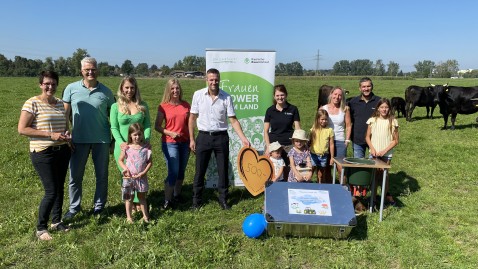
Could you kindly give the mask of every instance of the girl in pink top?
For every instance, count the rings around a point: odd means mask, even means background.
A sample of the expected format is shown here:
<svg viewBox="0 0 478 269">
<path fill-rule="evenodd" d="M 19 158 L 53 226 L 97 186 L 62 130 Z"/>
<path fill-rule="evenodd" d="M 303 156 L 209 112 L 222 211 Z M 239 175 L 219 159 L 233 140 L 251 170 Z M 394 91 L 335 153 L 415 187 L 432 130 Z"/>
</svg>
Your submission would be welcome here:
<svg viewBox="0 0 478 269">
<path fill-rule="evenodd" d="M 122 173 L 124 177 L 123 182 L 123 186 L 128 185 L 132 186 L 137 193 L 141 207 L 144 222 L 149 222 L 149 216 L 146 198 L 146 194 L 149 188 L 148 184 L 147 173 L 152 165 L 151 150 L 145 142 L 143 129 L 139 123 L 133 123 L 128 130 L 128 147 L 122 150 L 119 157 L 119 163 L 123 170 Z M 133 221 L 131 216 L 132 214 L 132 199 L 125 201 L 127 220 L 131 224 Z"/>
</svg>

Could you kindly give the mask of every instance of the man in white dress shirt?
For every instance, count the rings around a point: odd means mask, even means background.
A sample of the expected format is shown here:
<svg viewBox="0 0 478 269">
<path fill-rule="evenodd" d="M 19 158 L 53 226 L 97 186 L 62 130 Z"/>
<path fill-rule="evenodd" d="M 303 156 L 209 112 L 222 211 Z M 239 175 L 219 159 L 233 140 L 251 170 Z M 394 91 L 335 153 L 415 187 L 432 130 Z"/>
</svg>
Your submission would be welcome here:
<svg viewBox="0 0 478 269">
<path fill-rule="evenodd" d="M 240 123 L 237 119 L 235 113 L 232 99 L 230 95 L 219 88 L 220 74 L 217 69 L 211 68 L 206 73 L 207 88 L 198 90 L 194 93 L 192 101 L 189 120 L 190 148 L 196 155 L 196 168 L 193 186 L 193 209 L 199 209 L 202 204 L 202 194 L 204 186 L 205 175 L 212 152 L 214 152 L 217 161 L 219 181 L 218 179 L 219 203 L 222 209 L 226 210 L 231 209 L 227 203 L 228 189 L 229 185 L 228 178 L 229 142 L 229 137 L 227 132 L 228 126 L 227 118 L 238 135 L 242 142 L 243 146 L 250 146 L 250 143 L 243 133 Z M 199 131 L 195 140 L 194 138 L 194 129 L 196 124 Z"/>
</svg>

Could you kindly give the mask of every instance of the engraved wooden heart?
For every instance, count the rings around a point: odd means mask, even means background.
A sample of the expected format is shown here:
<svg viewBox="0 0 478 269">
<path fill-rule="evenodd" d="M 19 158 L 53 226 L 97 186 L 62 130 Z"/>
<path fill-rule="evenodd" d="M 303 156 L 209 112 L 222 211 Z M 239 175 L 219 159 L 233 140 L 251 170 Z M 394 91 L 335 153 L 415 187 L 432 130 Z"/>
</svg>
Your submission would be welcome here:
<svg viewBox="0 0 478 269">
<path fill-rule="evenodd" d="M 265 183 L 272 178 L 273 172 L 273 166 L 270 160 L 265 156 L 259 156 L 257 152 L 254 148 L 248 147 L 244 147 L 239 151 L 237 160 L 238 170 L 239 175 L 245 186 L 248 191 L 254 196 L 256 196 L 263 192 L 265 188 Z"/>
</svg>

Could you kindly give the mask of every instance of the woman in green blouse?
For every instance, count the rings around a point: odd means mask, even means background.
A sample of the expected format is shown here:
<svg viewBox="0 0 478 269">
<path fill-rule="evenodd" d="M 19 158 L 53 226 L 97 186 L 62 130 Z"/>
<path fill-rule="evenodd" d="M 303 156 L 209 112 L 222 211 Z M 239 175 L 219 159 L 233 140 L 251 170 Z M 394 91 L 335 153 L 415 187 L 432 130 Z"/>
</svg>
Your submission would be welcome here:
<svg viewBox="0 0 478 269">
<path fill-rule="evenodd" d="M 151 126 L 149 108 L 146 102 L 142 101 L 139 89 L 135 78 L 131 76 L 125 76 L 120 83 L 117 94 L 117 102 L 111 106 L 110 117 L 111 128 L 112 134 L 115 140 L 114 155 L 119 170 L 122 171 L 121 167 L 118 163 L 118 159 L 122 148 L 127 148 L 128 134 L 128 129 L 131 124 L 138 123 L 143 126 L 145 139 L 149 144 L 151 133 Z M 134 203 L 140 202 L 135 195 Z"/>
</svg>

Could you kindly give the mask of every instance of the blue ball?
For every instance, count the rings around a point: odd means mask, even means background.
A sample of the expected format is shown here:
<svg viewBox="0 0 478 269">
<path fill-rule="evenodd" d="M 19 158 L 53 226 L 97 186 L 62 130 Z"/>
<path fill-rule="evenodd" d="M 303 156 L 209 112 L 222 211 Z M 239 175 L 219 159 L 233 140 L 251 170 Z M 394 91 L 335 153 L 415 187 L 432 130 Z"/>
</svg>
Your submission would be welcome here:
<svg viewBox="0 0 478 269">
<path fill-rule="evenodd" d="M 262 235 L 266 228 L 267 223 L 263 214 L 255 213 L 246 217 L 242 225 L 242 227 L 244 234 L 250 238 L 257 238 L 261 235 Z"/>
</svg>

